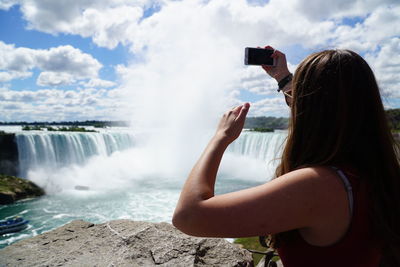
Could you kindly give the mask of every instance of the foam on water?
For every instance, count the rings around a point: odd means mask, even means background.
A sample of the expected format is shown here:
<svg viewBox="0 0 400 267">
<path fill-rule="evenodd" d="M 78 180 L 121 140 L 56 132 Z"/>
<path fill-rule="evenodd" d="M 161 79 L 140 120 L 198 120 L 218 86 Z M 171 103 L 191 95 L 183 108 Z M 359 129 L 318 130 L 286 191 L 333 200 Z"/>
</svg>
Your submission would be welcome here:
<svg viewBox="0 0 400 267">
<path fill-rule="evenodd" d="M 18 148 L 20 176 L 27 177 L 28 171 L 39 168 L 45 168 L 49 170 L 56 170 L 74 164 L 81 165 L 87 162 L 92 156 L 108 156 L 117 151 L 132 147 L 134 143 L 134 139 L 132 135 L 128 133 L 114 132 L 103 132 L 99 133 L 81 132 L 73 132 L 69 133 L 63 132 L 49 132 L 36 131 L 32 132 L 16 132 L 16 139 Z"/>
<path fill-rule="evenodd" d="M 158 155 L 156 149 L 149 149 L 144 140 L 150 133 L 133 135 L 130 145 L 110 154 L 106 149 L 94 150 L 104 152 L 96 155 L 87 154 L 80 162 L 60 161 L 52 162 L 57 156 L 39 157 L 40 159 L 32 159 L 28 165 L 24 165 L 29 178 L 46 189 L 47 195 L 37 199 L 22 201 L 12 205 L 7 205 L 0 208 L 0 213 L 5 217 L 21 215 L 30 220 L 29 228 L 19 233 L 9 234 L 0 238 L 0 248 L 16 241 L 54 228 L 76 219 L 84 219 L 95 223 L 99 223 L 114 219 L 129 219 L 149 221 L 171 221 L 172 214 L 180 193 L 181 187 L 193 163 L 200 155 L 201 149 L 187 158 L 182 160 L 182 166 L 174 165 L 173 160 L 164 162 L 164 157 L 169 155 Z M 285 138 L 285 133 L 262 133 L 244 132 L 229 148 L 222 161 L 216 185 L 216 194 L 224 193 L 242 189 L 262 183 L 272 177 L 274 165 L 273 159 L 279 156 L 279 150 Z M 39 153 L 56 155 L 64 153 L 54 140 L 64 140 L 49 133 L 18 133 L 19 138 L 30 142 L 18 142 L 19 150 L 24 151 L 31 149 L 36 157 Z M 79 146 L 91 146 L 92 142 L 82 142 L 88 139 L 82 135 L 87 135 L 93 140 L 99 140 L 99 137 L 92 138 L 93 133 L 81 133 L 79 139 Z M 81 155 L 79 151 L 91 151 L 86 147 L 70 146 L 68 150 L 69 155 Z M 205 145 L 210 135 L 204 134 L 202 140 L 198 139 L 199 147 Z M 47 142 L 32 142 L 32 135 L 41 140 L 51 140 Z M 76 185 L 88 187 L 88 190 L 75 190 Z M 66 139 L 70 138 L 76 140 L 71 133 L 64 133 Z M 273 150 L 262 153 L 257 153 L 258 149 Z M 174 157 L 174 151 L 170 151 L 169 157 Z M 106 142 L 100 141 L 96 143 L 103 146 Z M 37 148 L 43 152 L 33 151 Z M 72 151 L 75 147 L 78 151 Z M 102 139 L 106 140 L 103 134 Z"/>
</svg>

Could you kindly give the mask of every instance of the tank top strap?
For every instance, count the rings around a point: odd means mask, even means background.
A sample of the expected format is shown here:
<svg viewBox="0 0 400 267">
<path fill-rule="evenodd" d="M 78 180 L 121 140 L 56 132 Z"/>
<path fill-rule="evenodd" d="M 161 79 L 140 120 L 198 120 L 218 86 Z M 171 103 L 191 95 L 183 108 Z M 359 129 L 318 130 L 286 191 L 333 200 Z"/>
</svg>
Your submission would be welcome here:
<svg viewBox="0 0 400 267">
<path fill-rule="evenodd" d="M 347 194 L 349 202 L 349 205 L 350 215 L 353 216 L 354 203 L 354 199 L 353 190 L 352 186 L 349 180 L 345 174 L 342 170 L 334 166 L 330 166 L 339 176 L 341 179 L 345 187 Z"/>
<path fill-rule="evenodd" d="M 293 231 L 291 235 L 286 240 L 282 241 L 277 250 L 282 261 L 285 267 L 311 266 L 338 267 L 336 266 L 378 267 L 382 254 L 382 245 L 380 237 L 374 234 L 373 226 L 369 212 L 370 208 L 367 187 L 360 177 L 358 170 L 354 169 L 350 166 L 339 166 L 328 166 L 328 168 L 337 173 L 341 180 L 347 193 L 350 216 L 350 224 L 346 232 L 340 240 L 333 244 L 328 246 L 315 246 L 308 243 L 304 240 L 299 231 Z"/>
</svg>

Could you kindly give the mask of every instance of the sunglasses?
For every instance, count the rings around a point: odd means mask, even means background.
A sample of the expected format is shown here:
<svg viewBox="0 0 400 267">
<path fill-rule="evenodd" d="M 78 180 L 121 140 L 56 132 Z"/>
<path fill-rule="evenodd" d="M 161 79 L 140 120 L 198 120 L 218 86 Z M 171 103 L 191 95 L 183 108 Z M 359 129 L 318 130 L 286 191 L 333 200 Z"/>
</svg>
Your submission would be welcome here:
<svg viewBox="0 0 400 267">
<path fill-rule="evenodd" d="M 286 91 L 282 91 L 284 95 L 286 103 L 290 108 L 291 106 L 293 97 L 292 92 L 292 90 L 288 90 Z"/>
</svg>

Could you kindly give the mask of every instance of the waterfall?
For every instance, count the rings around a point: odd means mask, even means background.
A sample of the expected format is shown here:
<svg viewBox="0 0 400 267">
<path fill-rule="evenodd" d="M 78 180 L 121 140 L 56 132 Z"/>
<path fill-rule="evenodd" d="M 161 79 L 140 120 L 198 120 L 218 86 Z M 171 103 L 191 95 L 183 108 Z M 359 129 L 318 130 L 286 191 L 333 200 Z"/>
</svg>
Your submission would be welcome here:
<svg viewBox="0 0 400 267">
<path fill-rule="evenodd" d="M 92 156 L 101 156 L 106 157 L 117 151 L 120 151 L 134 146 L 134 140 L 133 135 L 128 132 L 115 131 L 95 133 L 89 132 L 48 132 L 35 131 L 31 132 L 17 132 L 16 136 L 19 158 L 19 173 L 21 177 L 27 177 L 28 171 L 38 168 L 44 168 L 48 170 L 57 170 L 72 164 L 79 165 L 84 165 Z M 235 154 L 257 159 L 265 162 L 271 169 L 275 168 L 277 163 L 282 151 L 283 144 L 287 135 L 287 131 L 278 131 L 271 133 L 264 133 L 247 131 L 243 131 L 239 138 L 229 146 L 228 151 Z"/>
<path fill-rule="evenodd" d="M 19 171 L 21 177 L 26 177 L 29 170 L 39 167 L 45 167 L 51 169 L 56 169 L 73 164 L 81 165 L 87 162 L 90 157 L 97 156 L 108 156 L 115 152 L 134 146 L 134 140 L 132 134 L 121 132 L 102 132 L 98 133 L 90 132 L 20 132 L 16 134 L 16 140 L 18 148 L 19 160 Z"/>
<path fill-rule="evenodd" d="M 269 132 L 265 133 L 259 132 L 243 131 L 238 139 L 233 142 L 229 147 L 229 151 L 236 154 L 239 154 L 259 159 L 268 163 L 280 158 L 285 140 L 287 136 L 287 131 L 283 131 Z"/>
</svg>

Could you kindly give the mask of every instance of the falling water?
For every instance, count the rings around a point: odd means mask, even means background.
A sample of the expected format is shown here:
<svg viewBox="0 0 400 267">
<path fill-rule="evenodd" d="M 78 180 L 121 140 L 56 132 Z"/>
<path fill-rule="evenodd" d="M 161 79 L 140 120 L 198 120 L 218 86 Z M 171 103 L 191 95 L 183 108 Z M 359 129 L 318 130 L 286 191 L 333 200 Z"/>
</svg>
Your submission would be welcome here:
<svg viewBox="0 0 400 267">
<path fill-rule="evenodd" d="M 108 156 L 115 152 L 126 149 L 134 145 L 134 139 L 132 135 L 128 133 L 114 132 L 104 132 L 100 133 L 84 132 L 73 132 L 69 133 L 55 132 L 21 132 L 16 134 L 16 139 L 18 148 L 20 175 L 22 177 L 27 177 L 29 170 L 45 167 L 49 169 L 56 170 L 69 165 L 74 164 L 82 165 L 88 161 L 92 156 Z"/>
<path fill-rule="evenodd" d="M 156 149 L 149 149 L 142 145 L 144 135 L 133 135 L 128 132 L 115 131 L 98 133 L 34 132 L 20 132 L 16 132 L 21 171 L 27 174 L 26 177 L 45 188 L 47 195 L 37 199 L 0 207 L 2 218 L 8 218 L 18 215 L 30 220 L 29 228 L 21 232 L 9 234 L 0 238 L 0 248 L 22 239 L 53 229 L 75 219 L 82 219 L 97 223 L 115 219 L 128 219 L 150 221 L 170 221 L 182 184 L 190 168 L 186 162 L 173 173 L 166 174 L 163 166 L 158 165 L 164 159 L 158 160 Z M 217 194 L 238 190 L 263 183 L 271 177 L 276 161 L 281 152 L 281 148 L 286 136 L 286 132 L 260 133 L 244 131 L 236 141 L 231 144 L 224 156 L 217 179 L 216 190 Z M 88 186 L 88 191 L 76 191 L 76 185 Z M 200 155 L 193 152 L 195 158 Z"/>
<path fill-rule="evenodd" d="M 274 161 L 279 158 L 287 133 L 286 131 L 279 131 L 275 133 L 264 133 L 258 132 L 244 131 L 238 139 L 229 147 L 229 151 L 234 153 L 248 156 L 254 158 L 260 159 L 268 163 L 269 162 Z"/>
</svg>

